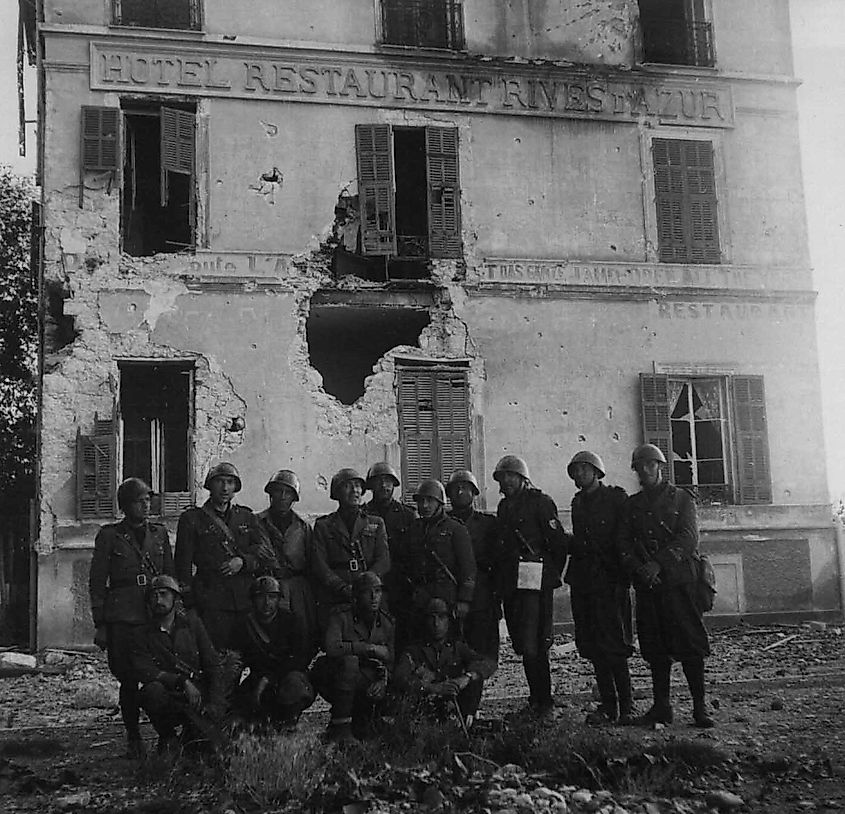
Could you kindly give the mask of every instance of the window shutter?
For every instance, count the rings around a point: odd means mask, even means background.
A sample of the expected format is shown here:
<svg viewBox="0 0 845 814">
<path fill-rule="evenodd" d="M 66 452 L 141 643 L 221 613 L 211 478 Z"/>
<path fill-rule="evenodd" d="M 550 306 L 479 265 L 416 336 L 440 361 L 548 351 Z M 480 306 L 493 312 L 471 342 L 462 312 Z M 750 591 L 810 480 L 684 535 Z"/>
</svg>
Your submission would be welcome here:
<svg viewBox="0 0 845 814">
<path fill-rule="evenodd" d="M 458 132 L 456 128 L 426 127 L 426 143 L 429 221 L 429 255 L 434 258 L 459 258 L 461 254 L 460 197 L 458 166 Z"/>
<path fill-rule="evenodd" d="M 395 255 L 397 251 L 391 129 L 389 125 L 355 125 L 360 205 L 363 253 L 367 255 Z"/>
<path fill-rule="evenodd" d="M 89 436 L 77 433 L 77 514 L 80 520 L 116 516 L 116 441 L 114 420 L 102 420 L 95 417 L 95 425 L 94 434 Z"/>
<path fill-rule="evenodd" d="M 737 498 L 740 504 L 772 503 L 772 495 L 763 376 L 736 376 L 731 378 L 731 384 L 737 452 L 738 490 Z"/>
<path fill-rule="evenodd" d="M 192 112 L 162 107 L 160 124 L 161 142 L 161 205 L 166 207 L 168 200 L 168 191 L 167 174 L 171 172 L 193 176 L 195 156 L 195 114 Z"/>
<path fill-rule="evenodd" d="M 82 106 L 81 152 L 82 169 L 88 171 L 112 171 L 118 169 L 118 142 L 119 108 Z"/>
<path fill-rule="evenodd" d="M 685 141 L 683 145 L 686 187 L 688 197 L 690 262 L 697 263 L 719 263 L 721 258 L 719 246 L 716 201 L 714 156 L 711 142 L 703 141 Z"/>
<path fill-rule="evenodd" d="M 407 502 L 412 502 L 412 494 L 422 480 L 434 477 L 439 473 L 435 456 L 435 381 L 432 371 L 417 371 L 401 370 L 399 374 L 398 389 L 398 407 L 402 470 L 403 499 Z"/>
<path fill-rule="evenodd" d="M 664 374 L 640 374 L 640 382 L 643 438 L 645 443 L 655 444 L 663 453 L 669 464 L 663 467 L 665 476 L 670 482 L 674 480 L 674 475 L 672 463 L 673 457 L 671 439 L 671 426 L 669 414 L 669 391 L 668 376 Z"/>
<path fill-rule="evenodd" d="M 465 372 L 445 372 L 438 375 L 435 382 L 437 443 L 439 452 L 440 479 L 445 485 L 454 469 L 470 469 L 470 438 L 468 385 Z"/>
</svg>

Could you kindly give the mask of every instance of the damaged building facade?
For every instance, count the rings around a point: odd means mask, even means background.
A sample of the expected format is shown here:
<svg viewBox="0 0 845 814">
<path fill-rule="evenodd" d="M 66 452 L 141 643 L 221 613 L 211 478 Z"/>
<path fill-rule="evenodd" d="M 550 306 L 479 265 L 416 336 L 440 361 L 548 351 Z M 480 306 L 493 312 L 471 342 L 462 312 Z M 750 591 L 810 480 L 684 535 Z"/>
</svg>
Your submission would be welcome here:
<svg viewBox="0 0 845 814">
<path fill-rule="evenodd" d="M 116 516 L 115 485 L 130 474 L 149 479 L 155 491 L 154 510 L 173 531 L 180 510 L 204 498 L 201 479 L 212 462 L 231 459 L 244 474 L 241 502 L 261 510 L 264 482 L 276 468 L 294 468 L 303 482 L 300 512 L 311 517 L 333 509 L 327 487 L 333 470 L 387 459 L 401 471 L 406 498 L 420 479 L 468 466 L 480 475 L 482 505 L 494 510 L 498 495 L 491 468 L 503 453 L 524 455 L 536 483 L 567 509 L 574 490 L 564 470 L 574 452 L 589 448 L 604 457 L 610 482 L 635 490 L 629 454 L 644 439 L 661 445 L 670 461 L 669 476 L 698 496 L 702 541 L 719 577 L 717 616 L 840 615 L 839 557 L 827 499 L 815 330 L 786 0 L 330 0 L 289 3 L 255 0 L 248 12 L 225 0 L 41 0 L 38 27 L 42 249 L 43 361 L 35 608 L 38 646 L 90 643 L 87 576 L 96 528 Z"/>
</svg>

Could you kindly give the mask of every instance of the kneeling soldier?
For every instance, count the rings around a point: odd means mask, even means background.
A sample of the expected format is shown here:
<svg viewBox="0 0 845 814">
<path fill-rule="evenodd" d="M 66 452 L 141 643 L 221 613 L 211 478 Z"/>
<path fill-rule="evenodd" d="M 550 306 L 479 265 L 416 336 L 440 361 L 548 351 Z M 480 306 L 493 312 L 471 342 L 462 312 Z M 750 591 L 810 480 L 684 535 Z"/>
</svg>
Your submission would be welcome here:
<svg viewBox="0 0 845 814">
<path fill-rule="evenodd" d="M 450 619 L 450 608 L 443 599 L 435 598 L 430 600 L 425 611 L 427 634 L 423 640 L 409 646 L 397 663 L 394 682 L 397 689 L 433 702 L 433 713 L 442 718 L 452 711 L 460 712 L 464 727 L 471 725 L 480 703 L 484 680 L 492 676 L 496 669 L 496 662 L 479 654 L 462 641 L 455 641 L 449 637 Z"/>
<path fill-rule="evenodd" d="M 230 648 L 240 653 L 243 666 L 249 668 L 249 675 L 236 690 L 234 705 L 248 719 L 270 721 L 290 729 L 295 728 L 302 711 L 313 703 L 314 693 L 306 674 L 311 655 L 311 645 L 297 617 L 291 612 L 280 607 L 281 589 L 278 580 L 271 576 L 263 576 L 255 580 L 250 590 L 252 609 L 238 625 Z"/>
<path fill-rule="evenodd" d="M 352 608 L 335 608 L 329 621 L 325 645 L 327 654 L 319 658 L 312 669 L 311 678 L 318 692 L 332 705 L 331 717 L 326 738 L 331 741 L 347 741 L 366 734 L 378 707 L 384 699 L 394 660 L 394 630 L 392 618 L 381 609 L 382 585 L 380 578 L 372 572 L 365 572 L 357 576 L 352 586 L 353 599 Z"/>
<path fill-rule="evenodd" d="M 186 613 L 177 604 L 182 591 L 173 577 L 162 575 L 154 578 L 150 583 L 149 604 L 151 621 L 136 633 L 132 655 L 133 668 L 142 684 L 140 701 L 159 737 L 158 752 L 164 752 L 176 744 L 176 728 L 182 725 L 182 741 L 207 741 L 216 748 L 222 745 L 222 735 L 217 725 L 224 713 L 220 660 L 200 619 L 193 613 Z"/>
</svg>

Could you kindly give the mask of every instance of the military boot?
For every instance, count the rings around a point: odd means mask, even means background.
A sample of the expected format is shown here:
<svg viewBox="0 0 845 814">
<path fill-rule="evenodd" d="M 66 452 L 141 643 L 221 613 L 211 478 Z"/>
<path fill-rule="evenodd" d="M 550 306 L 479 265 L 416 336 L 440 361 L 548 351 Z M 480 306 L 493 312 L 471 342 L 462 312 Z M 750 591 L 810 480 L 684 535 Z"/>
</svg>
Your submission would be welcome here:
<svg viewBox="0 0 845 814">
<path fill-rule="evenodd" d="M 673 720 L 673 712 L 670 701 L 670 683 L 671 661 L 662 659 L 650 663 L 652 678 L 654 702 L 650 709 L 636 721 L 642 725 L 665 724 L 671 724 Z"/>
<path fill-rule="evenodd" d="M 611 663 L 618 700 L 619 712 L 617 723 L 623 726 L 629 726 L 635 723 L 636 712 L 634 707 L 631 680 L 627 660 L 622 658 Z"/>
<path fill-rule="evenodd" d="M 693 703 L 693 724 L 699 728 L 711 728 L 715 727 L 715 721 L 709 714 L 706 707 L 705 698 L 704 665 L 703 658 L 684 661 L 682 665 L 689 687 Z"/>
<path fill-rule="evenodd" d="M 616 688 L 613 673 L 607 661 L 597 659 L 593 661 L 595 675 L 599 693 L 600 701 L 599 708 L 588 714 L 585 721 L 588 726 L 600 726 L 607 725 L 616 721 L 619 712 Z"/>
</svg>

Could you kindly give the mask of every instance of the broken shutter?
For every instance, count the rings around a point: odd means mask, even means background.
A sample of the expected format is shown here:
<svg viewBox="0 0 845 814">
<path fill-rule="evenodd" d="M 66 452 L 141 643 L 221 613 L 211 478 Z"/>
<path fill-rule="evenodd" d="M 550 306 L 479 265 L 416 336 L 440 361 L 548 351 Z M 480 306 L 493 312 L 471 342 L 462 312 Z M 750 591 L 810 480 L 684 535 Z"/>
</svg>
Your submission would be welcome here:
<svg viewBox="0 0 845 814">
<path fill-rule="evenodd" d="M 738 502 L 742 504 L 771 503 L 772 497 L 763 376 L 736 376 L 731 378 L 731 385 L 737 453 L 737 470 L 738 474 L 737 493 Z"/>
<path fill-rule="evenodd" d="M 77 514 L 80 520 L 114 516 L 116 511 L 116 440 L 114 419 L 102 420 L 95 415 L 94 433 L 90 436 L 77 433 Z"/>
<path fill-rule="evenodd" d="M 439 478 L 445 485 L 454 469 L 471 469 L 469 442 L 469 406 L 467 377 L 463 371 L 439 373 L 436 379 L 435 386 L 436 400 L 435 404 L 437 437 L 437 446 L 439 453 Z"/>
<path fill-rule="evenodd" d="M 435 396 L 434 379 L 431 371 L 400 370 L 398 380 L 398 406 L 402 477 L 403 501 L 412 502 L 412 494 L 421 481 L 436 476 L 435 459 L 435 415 L 434 408 Z"/>
<path fill-rule="evenodd" d="M 659 259 L 663 262 L 698 263 L 718 263 L 722 260 L 719 244 L 714 161 L 712 143 L 705 141 L 670 139 L 654 139 L 652 143 L 654 168 Z"/>
<path fill-rule="evenodd" d="M 118 167 L 119 123 L 119 109 L 107 107 L 82 106 L 79 193 L 79 207 L 83 206 L 84 186 L 84 172 L 89 171 L 109 171 L 114 173 Z"/>
<path fill-rule="evenodd" d="M 460 195 L 458 165 L 458 132 L 456 128 L 426 127 L 426 146 L 429 218 L 429 253 L 431 258 L 459 258 L 461 254 L 460 206 Z"/>
<path fill-rule="evenodd" d="M 361 217 L 362 247 L 364 255 L 395 255 L 397 251 L 391 129 L 389 125 L 356 125 L 355 132 Z"/>
<path fill-rule="evenodd" d="M 673 460 L 671 437 L 671 426 L 669 414 L 669 387 L 668 376 L 664 374 L 640 374 L 641 405 L 642 415 L 643 438 L 645 443 L 653 444 L 661 450 L 669 463 L 664 469 L 664 474 L 670 482 L 674 481 Z"/>
<path fill-rule="evenodd" d="M 161 205 L 166 207 L 168 200 L 168 173 L 172 172 L 191 176 L 194 172 L 195 148 L 195 116 L 193 112 L 161 107 Z"/>
</svg>

